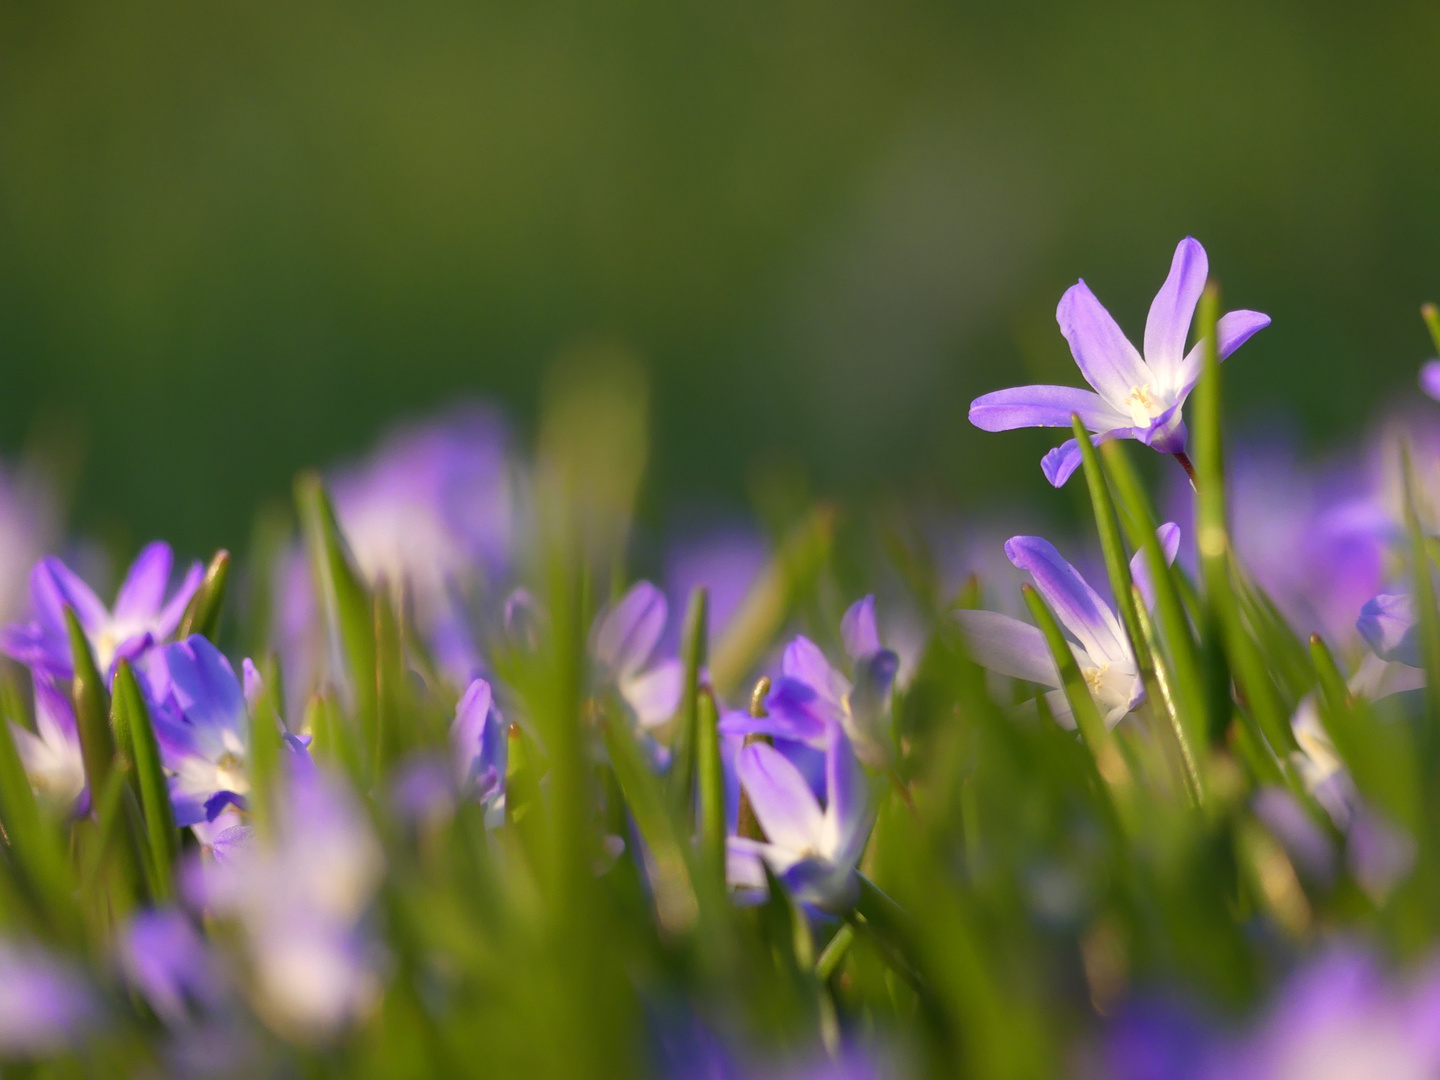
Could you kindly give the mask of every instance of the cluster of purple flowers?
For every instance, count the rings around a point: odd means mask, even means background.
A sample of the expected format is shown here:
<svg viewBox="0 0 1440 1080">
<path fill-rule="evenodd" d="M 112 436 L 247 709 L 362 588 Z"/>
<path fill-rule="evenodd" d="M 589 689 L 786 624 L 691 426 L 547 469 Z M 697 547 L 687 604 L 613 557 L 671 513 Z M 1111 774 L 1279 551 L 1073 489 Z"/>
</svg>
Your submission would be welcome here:
<svg viewBox="0 0 1440 1080">
<path fill-rule="evenodd" d="M 37 557 L 29 576 L 29 607 L 0 632 L 0 651 L 29 673 L 25 708 L 7 720 L 19 761 L 46 816 L 64 825 L 91 824 L 107 791 L 91 787 L 79 686 L 92 663 L 110 692 L 133 670 L 161 762 L 170 824 L 188 832 L 173 897 L 117 916 L 114 974 L 169 1032 L 176 1072 L 203 1074 L 197 1046 L 253 1046 L 251 1023 L 296 1046 L 324 1046 L 375 1013 L 398 961 L 385 949 L 384 912 L 406 899 L 386 892 L 387 836 L 403 834 L 422 856 L 441 825 L 474 816 L 474 842 L 519 876 L 531 873 L 505 839 L 522 789 L 518 768 L 535 768 L 547 749 L 507 675 L 553 623 L 544 603 L 520 585 L 535 527 L 527 474 L 496 415 L 475 406 L 393 434 L 370 460 L 331 477 L 341 554 L 375 599 L 375 650 L 390 618 L 417 660 L 400 677 L 423 683 L 442 704 L 447 734 L 382 772 L 380 704 L 360 764 L 346 772 L 323 753 L 329 692 L 346 679 L 342 644 L 326 625 L 342 617 L 298 542 L 257 575 L 271 588 L 269 643 L 279 658 L 233 664 L 208 635 L 182 632 L 204 591 L 198 562 L 177 573 L 170 546 L 153 542 L 138 554 L 110 606 L 58 556 Z M 777 648 L 767 638 L 744 673 L 763 675 L 747 702 L 716 700 L 724 827 L 724 885 L 737 905 L 766 905 L 777 883 L 806 927 L 880 933 L 861 899 L 879 894 L 863 867 L 881 804 L 892 787 L 915 814 L 896 712 L 919 662 L 900 599 L 882 594 L 834 605 Z M 1378 465 L 1309 467 L 1275 444 L 1240 453 L 1231 475 L 1234 550 L 1257 588 L 1299 632 L 1324 634 L 1351 670 L 1350 698 L 1376 704 L 1424 687 L 1415 604 L 1394 553 L 1405 524 L 1390 478 L 1395 436 L 1387 430 L 1369 455 Z M 1432 972 L 1404 985 L 1384 975 L 1369 953 L 1350 947 L 1299 968 L 1266 1021 L 1243 1035 L 1141 995 L 1127 1003 L 1084 1063 L 1097 1077 L 1430 1076 L 1440 1072 L 1439 983 Z M 1100 440 L 1133 439 L 1188 464 L 1183 406 L 1201 375 L 1206 342 L 1185 346 L 1209 269 L 1204 248 L 1187 237 L 1151 307 L 1139 352 L 1082 281 L 1064 293 L 1056 319 L 1091 390 L 1039 385 L 989 393 L 971 404 L 970 421 L 987 431 L 1083 424 Z M 1016 535 L 994 546 L 1054 613 L 1070 655 L 1005 601 L 943 617 L 1025 726 L 1040 713 L 1073 730 L 1087 693 L 1106 729 L 1126 734 L 1156 709 L 1128 619 L 1138 617 L 1039 535 Z M 583 636 L 585 713 L 620 719 L 657 778 L 677 771 L 687 672 L 670 601 L 695 583 L 710 588 L 710 637 L 758 619 L 747 597 L 767 588 L 765 547 L 748 533 L 726 532 L 671 551 L 667 589 L 641 579 L 600 607 Z M 1296 691 L 1288 759 L 1294 786 L 1262 786 L 1245 808 L 1294 867 L 1331 887 L 1342 852 L 1350 879 L 1377 906 L 1403 884 L 1416 862 L 1417 839 L 1360 791 L 1323 722 L 1317 693 Z M 18 935 L 0 937 L 0 1056 L 42 1057 L 103 1031 L 112 1002 L 102 982 Z M 764 1075 L 689 1022 L 656 1025 L 662 1076 Z M 1155 538 L 1167 564 L 1189 566 L 1195 516 L 1189 481 L 1177 484 Z M 832 1036 L 821 1064 L 782 1075 L 852 1077 L 878 1075 L 874 1057 Z M 1217 321 L 1215 351 L 1223 360 L 1270 321 L 1255 311 L 1233 311 Z M 1141 553 L 1129 564 L 1141 620 L 1153 617 L 1157 583 Z M 636 870 L 654 876 L 649 837 L 630 819 L 606 840 L 637 849 Z M 1073 438 L 1044 457 L 1045 477 L 1060 487 L 1081 463 Z M 1411 428 L 1411 448 L 1440 477 L 1440 424 L 1429 443 Z M 585 724 L 587 765 L 615 747 Z M 1421 385 L 1440 398 L 1440 368 L 1429 365 Z M 283 685 L 266 686 L 260 670 L 283 672 Z M 719 696 L 702 667 L 700 692 Z"/>
</svg>

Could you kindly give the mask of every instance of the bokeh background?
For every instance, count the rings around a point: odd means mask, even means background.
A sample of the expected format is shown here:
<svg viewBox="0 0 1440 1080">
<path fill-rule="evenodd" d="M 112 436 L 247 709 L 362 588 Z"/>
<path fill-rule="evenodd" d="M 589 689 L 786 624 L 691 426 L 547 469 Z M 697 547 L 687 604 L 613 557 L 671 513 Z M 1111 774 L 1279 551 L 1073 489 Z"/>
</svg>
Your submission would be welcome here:
<svg viewBox="0 0 1440 1080">
<path fill-rule="evenodd" d="M 497 398 L 526 429 L 547 367 L 567 351 L 630 349 L 650 372 L 656 426 L 648 507 L 742 506 L 756 471 L 779 462 L 822 492 L 995 501 L 1038 492 L 1045 432 L 981 437 L 964 420 L 974 394 L 1034 379 L 1076 381 L 1052 314 L 1062 289 L 1082 274 L 1135 338 L 1180 237 L 1200 237 L 1229 304 L 1266 310 L 1276 321 L 1228 366 L 1231 405 L 1258 426 L 1292 423 L 1311 443 L 1358 432 L 1430 352 L 1416 306 L 1440 295 L 1440 5 L 1263 0 L 1226 3 L 877 3 L 854 0 L 626 0 L 620 3 L 277 0 L 8 0 L 0 15 L 0 449 L 43 443 L 74 464 L 73 521 L 98 535 L 167 536 L 189 553 L 244 543 L 257 505 L 286 496 L 294 470 L 359 452 L 388 424 L 461 395 Z"/>
</svg>

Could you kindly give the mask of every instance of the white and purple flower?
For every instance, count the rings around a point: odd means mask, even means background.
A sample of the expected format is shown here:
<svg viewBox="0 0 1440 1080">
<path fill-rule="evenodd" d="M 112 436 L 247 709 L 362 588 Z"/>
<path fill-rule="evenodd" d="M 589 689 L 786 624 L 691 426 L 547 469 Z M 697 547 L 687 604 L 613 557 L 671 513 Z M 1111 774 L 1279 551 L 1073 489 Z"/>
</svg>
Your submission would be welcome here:
<svg viewBox="0 0 1440 1080">
<path fill-rule="evenodd" d="M 1108 726 L 1114 726 L 1144 699 L 1143 681 L 1127 635 L 1118 616 L 1050 542 L 1038 536 L 1016 536 L 1007 541 L 1005 550 L 1013 565 L 1031 574 L 1037 590 L 1072 637 L 1071 648 L 1087 685 Z M 1051 687 L 1044 697 L 1055 719 L 1066 727 L 1074 727 L 1073 714 L 1064 693 L 1061 678 L 1043 634 L 1038 628 L 994 611 L 961 610 L 955 613 L 973 659 L 985 668 L 1010 677 Z M 1151 587 L 1141 551 L 1131 560 L 1131 574 L 1148 606 L 1153 603 Z M 1156 530 L 1167 560 L 1173 562 L 1179 546 L 1180 530 L 1171 522 Z"/>
<path fill-rule="evenodd" d="M 668 606 L 664 593 L 649 581 L 639 581 L 598 617 L 591 638 L 590 649 L 603 681 L 613 684 L 634 713 L 639 725 L 646 730 L 658 727 L 670 720 L 678 707 L 683 688 L 684 668 L 677 657 L 655 657 L 668 618 Z"/>
<path fill-rule="evenodd" d="M 72 607 L 87 638 L 99 670 L 112 676 L 117 660 L 134 658 L 150 647 L 170 637 L 178 627 L 188 603 L 202 580 L 203 570 L 198 562 L 191 565 L 176 592 L 166 596 L 174 558 L 169 544 L 158 541 L 147 545 L 135 559 L 118 593 L 113 610 L 106 607 L 89 586 L 57 557 L 46 557 L 33 568 L 30 580 L 32 619 L 28 623 L 7 625 L 0 633 L 0 651 L 33 669 L 63 680 L 73 676 L 73 662 L 64 613 L 65 607 Z"/>
<path fill-rule="evenodd" d="M 88 795 L 80 742 L 72 702 L 49 675 L 36 671 L 33 676 L 36 732 L 32 732 L 11 721 L 12 736 L 32 788 L 45 804 L 63 814 L 80 814 L 88 807 Z"/>
<path fill-rule="evenodd" d="M 1181 408 L 1203 370 L 1203 343 L 1184 351 L 1193 316 L 1208 276 L 1208 259 L 1202 246 L 1189 236 L 1178 245 L 1168 277 L 1152 303 L 1146 325 L 1142 357 L 1082 279 L 1064 293 L 1057 309 L 1057 320 L 1082 374 L 1093 390 L 1049 385 L 1018 387 L 984 395 L 972 402 L 968 418 L 980 429 L 995 432 L 1027 427 L 1071 427 L 1074 413 L 1100 439 L 1133 438 L 1165 454 L 1183 453 L 1187 439 Z M 1241 309 L 1222 316 L 1217 323 L 1218 355 L 1222 361 L 1271 320 L 1266 315 Z M 1045 456 L 1041 467 L 1052 485 L 1061 487 L 1080 464 L 1079 444 L 1072 438 Z"/>
</svg>

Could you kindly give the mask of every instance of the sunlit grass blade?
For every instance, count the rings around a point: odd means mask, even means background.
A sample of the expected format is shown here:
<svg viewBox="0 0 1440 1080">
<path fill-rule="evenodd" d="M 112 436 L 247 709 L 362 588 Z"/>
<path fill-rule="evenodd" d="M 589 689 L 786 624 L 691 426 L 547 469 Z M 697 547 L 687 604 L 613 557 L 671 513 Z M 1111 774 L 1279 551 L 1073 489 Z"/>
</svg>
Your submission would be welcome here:
<svg viewBox="0 0 1440 1080">
<path fill-rule="evenodd" d="M 116 746 L 109 720 L 108 696 L 84 632 L 73 609 L 66 606 L 65 616 L 74 670 L 71 691 L 85 771 L 93 794 L 105 790 L 111 773 L 115 766 Z"/>
<path fill-rule="evenodd" d="M 371 773 L 377 780 L 383 776 L 387 767 L 403 750 L 413 748 L 417 732 L 413 726 L 402 725 L 402 716 L 407 716 L 407 679 L 400 624 L 388 589 L 382 583 L 374 593 L 372 619 L 375 663 L 376 705 L 368 732 L 362 727 Z"/>
<path fill-rule="evenodd" d="M 1159 648 L 1151 619 L 1138 588 L 1132 585 L 1134 604 L 1141 636 L 1145 643 L 1150 656 L 1156 693 L 1152 696 L 1152 705 L 1168 723 L 1178 748 L 1190 794 L 1197 803 L 1203 803 L 1205 798 L 1205 784 L 1196 751 L 1189 738 L 1175 702 L 1173 688 L 1173 676 L 1164 657 Z"/>
<path fill-rule="evenodd" d="M 718 727 L 719 716 L 713 694 L 708 687 L 702 687 L 698 694 L 697 713 L 696 766 L 699 796 L 701 853 L 718 880 L 723 882 L 725 877 L 726 837 L 724 774 Z"/>
<path fill-rule="evenodd" d="M 181 640 L 193 634 L 200 634 L 214 642 L 218 629 L 227 587 L 231 557 L 227 550 L 221 548 L 212 558 L 200 585 L 187 607 L 178 630 L 178 636 Z"/>
<path fill-rule="evenodd" d="M 274 801 L 284 752 L 282 725 L 277 705 L 280 691 L 278 681 L 268 677 L 277 664 L 262 661 L 266 672 L 262 673 L 260 694 L 251 706 L 249 745 L 250 791 L 247 797 L 247 804 L 255 827 L 262 836 L 271 836 L 275 819 Z"/>
<path fill-rule="evenodd" d="M 683 820 L 690 817 L 694 803 L 696 782 L 695 772 L 697 743 L 701 736 L 698 730 L 701 673 L 706 664 L 709 589 L 701 586 L 692 591 L 685 614 L 681 651 L 684 674 L 679 708 L 674 719 L 674 728 L 671 744 L 672 758 L 669 781 L 672 799 Z"/>
<path fill-rule="evenodd" d="M 1089 434 L 1077 414 L 1072 419 L 1072 427 L 1081 452 L 1084 473 L 1091 500 L 1092 510 L 1113 595 L 1143 674 L 1148 674 L 1148 647 L 1140 629 L 1132 587 L 1129 560 L 1122 541 L 1119 522 L 1104 471 Z"/>
<path fill-rule="evenodd" d="M 179 834 L 175 824 L 169 790 L 151 717 L 129 662 L 122 659 L 117 666 L 112 706 L 116 712 L 124 714 L 131 745 L 131 756 L 147 840 L 146 853 L 150 866 L 151 891 L 159 902 L 170 898 L 173 888 L 173 865 L 179 853 Z"/>
<path fill-rule="evenodd" d="M 652 887 L 657 918 L 662 930 L 671 934 L 685 933 L 694 928 L 698 917 L 698 902 L 683 844 L 670 815 L 662 787 L 643 758 L 633 736 L 608 717 L 600 719 L 605 746 L 626 802 L 647 848 L 645 861 Z"/>
<path fill-rule="evenodd" d="M 1418 495 L 1409 448 L 1402 445 L 1401 454 L 1405 526 L 1411 554 L 1411 585 L 1418 624 L 1421 659 L 1426 673 L 1426 698 L 1429 715 L 1427 729 L 1440 732 L 1440 610 L 1436 606 L 1436 598 L 1417 506 Z M 1432 736 L 1431 751 L 1440 750 L 1440 736 Z"/>
<path fill-rule="evenodd" d="M 1112 441 L 1102 444 L 1101 451 L 1110 476 L 1114 480 L 1122 514 L 1121 518 L 1133 547 L 1143 550 L 1154 591 L 1162 649 L 1173 675 L 1172 697 L 1192 751 L 1198 754 L 1218 735 L 1227 718 L 1211 718 L 1198 650 L 1177 584 L 1177 573 L 1172 571 L 1156 536 L 1157 525 L 1147 499 L 1120 443 Z"/>
<path fill-rule="evenodd" d="M 348 696 L 367 727 L 375 709 L 375 653 L 372 602 L 346 546 L 322 479 L 314 472 L 304 472 L 295 481 L 296 503 L 322 614 L 328 633 L 329 655 L 339 687 Z"/>
</svg>

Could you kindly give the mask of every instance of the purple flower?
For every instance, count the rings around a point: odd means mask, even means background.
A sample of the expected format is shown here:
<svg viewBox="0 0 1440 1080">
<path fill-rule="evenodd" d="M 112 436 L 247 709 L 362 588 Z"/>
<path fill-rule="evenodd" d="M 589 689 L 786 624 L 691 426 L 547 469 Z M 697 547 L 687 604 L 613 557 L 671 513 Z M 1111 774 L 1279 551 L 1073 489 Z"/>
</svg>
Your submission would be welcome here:
<svg viewBox="0 0 1440 1080">
<path fill-rule="evenodd" d="M 150 652 L 141 664 L 152 704 L 156 732 L 165 766 L 171 773 L 170 790 L 177 825 L 182 827 L 213 821 L 227 805 L 241 805 L 250 788 L 247 768 L 250 720 L 245 696 L 229 662 L 205 637 L 194 635 L 183 641 Z"/>
<path fill-rule="evenodd" d="M 668 606 L 663 592 L 648 581 L 640 581 L 598 618 L 591 636 L 591 652 L 607 682 L 611 682 L 634 712 L 642 728 L 654 728 L 670 720 L 677 708 L 683 687 L 683 668 L 678 658 L 672 657 L 657 660 L 653 657 L 666 625 Z"/>
<path fill-rule="evenodd" d="M 890 693 L 900 663 L 896 654 L 881 644 L 875 616 L 875 599 L 872 594 L 850 606 L 841 621 L 841 639 L 853 670 L 854 681 L 829 663 L 819 646 L 801 634 L 783 652 L 781 672 L 765 702 L 766 716 L 755 718 L 741 712 L 728 713 L 720 724 L 721 733 L 733 736 L 761 733 L 822 749 L 828 745 L 830 724 L 841 725 L 864 763 L 875 768 L 887 767 L 893 755 L 888 727 Z"/>
<path fill-rule="evenodd" d="M 478 678 L 473 680 L 458 704 L 450 732 L 451 748 L 456 787 L 462 797 L 476 798 L 485 809 L 488 824 L 499 824 L 503 819 L 506 790 L 506 775 L 508 756 L 508 726 L 494 702 L 490 683 Z"/>
<path fill-rule="evenodd" d="M 0 623 L 24 616 L 28 598 L 27 570 L 36 564 L 60 537 L 58 501 L 47 478 L 40 471 L 22 464 L 18 469 L 0 465 Z"/>
<path fill-rule="evenodd" d="M 1419 377 L 1419 386 L 1426 395 L 1436 400 L 1440 400 L 1440 360 L 1431 360 L 1422 365 Z"/>
<path fill-rule="evenodd" d="M 46 557 L 35 566 L 29 578 L 33 619 L 26 624 L 13 624 L 0 631 L 0 651 L 32 668 L 65 680 L 73 675 L 72 657 L 64 615 L 65 606 L 73 608 L 87 638 L 99 669 L 112 674 L 116 660 L 136 658 L 141 652 L 173 634 L 204 573 L 198 562 L 191 565 L 177 591 L 165 599 L 174 559 L 169 545 L 158 541 L 144 547 L 132 565 L 118 594 L 113 611 L 105 607 L 88 585 L 55 556 Z"/>
<path fill-rule="evenodd" d="M 11 941 L 0 941 L 0 1057 L 30 1057 L 58 1051 L 73 1043 L 100 1018 L 98 1005 L 91 989 L 71 966 L 36 947 Z"/>
<path fill-rule="evenodd" d="M 471 591 L 495 583 L 508 568 L 516 529 L 516 484 L 508 446 L 508 432 L 498 413 L 485 405 L 468 404 L 432 420 L 399 428 L 387 436 L 369 459 L 336 475 L 332 486 L 337 516 L 360 569 L 372 585 L 383 582 L 413 602 L 416 618 L 446 669 L 462 679 L 473 675 L 480 661 L 467 621 L 464 600 Z"/>
<path fill-rule="evenodd" d="M 68 696 L 60 690 L 50 676 L 37 671 L 33 676 L 36 730 L 35 734 L 11 721 L 12 736 L 32 787 L 43 801 L 62 813 L 77 814 L 89 806 L 84 766 L 73 707 Z"/>
<path fill-rule="evenodd" d="M 1094 391 L 1062 386 L 1036 385 L 1000 391 L 978 397 L 970 407 L 970 421 L 985 431 L 1002 431 L 1025 427 L 1071 427 L 1073 413 L 1100 439 L 1134 438 L 1164 453 L 1178 453 L 1185 449 L 1186 437 L 1181 408 L 1204 368 L 1201 343 L 1184 352 L 1193 314 L 1208 277 L 1208 261 L 1203 247 L 1189 236 L 1178 245 L 1168 277 L 1152 303 L 1145 330 L 1143 358 L 1082 280 L 1065 292 L 1057 309 L 1057 320 L 1083 376 Z M 1218 354 L 1222 361 L 1271 320 L 1263 314 L 1243 310 L 1226 313 L 1217 324 Z M 1047 455 L 1041 465 L 1052 485 L 1061 487 L 1081 462 L 1078 444 L 1072 439 Z"/>
<path fill-rule="evenodd" d="M 1369 488 L 1364 472 L 1349 462 L 1312 466 L 1302 463 L 1285 441 L 1268 432 L 1263 438 L 1245 442 L 1227 460 L 1227 495 L 1231 511 L 1233 544 L 1245 569 L 1302 636 L 1317 631 L 1337 648 L 1353 644 L 1355 619 L 1362 603 L 1384 586 L 1387 546 L 1397 529 Z M 1168 503 L 1183 530 L 1193 521 L 1194 492 L 1187 481 L 1172 482 Z"/>
<path fill-rule="evenodd" d="M 1305 966 L 1286 982 L 1259 1030 L 1224 1054 L 1208 1074 L 1218 1080 L 1267 1080 L 1292 1077 L 1321 1080 L 1424 1080 L 1440 1073 L 1440 982 L 1435 971 L 1410 984 L 1387 977 L 1371 954 L 1352 946 L 1338 947 Z"/>
<path fill-rule="evenodd" d="M 1418 624 L 1411 597 L 1407 594 L 1381 594 L 1373 597 L 1362 606 L 1356 627 L 1361 636 L 1381 660 L 1398 662 L 1417 668 L 1423 666 L 1419 655 Z"/>
<path fill-rule="evenodd" d="M 190 882 L 193 899 L 241 927 L 248 958 L 248 991 L 257 1012 L 278 1032 L 299 1042 L 326 1039 L 372 1006 L 380 990 L 377 952 L 361 922 L 382 873 L 381 849 L 361 808 L 343 785 L 302 756 L 289 757 L 271 840 L 263 840 L 246 827 L 234 828 L 216 839 L 212 858 L 203 862 Z"/>
<path fill-rule="evenodd" d="M 127 981 L 142 994 L 156 1014 L 172 1026 L 192 1020 L 192 1008 L 215 1009 L 223 1002 L 225 987 L 221 971 L 195 926 L 185 914 L 175 909 L 145 910 L 132 918 L 119 942 L 120 965 Z"/>
<path fill-rule="evenodd" d="M 1031 573 L 1036 588 L 1073 639 L 1071 649 L 1106 724 L 1112 727 L 1143 700 L 1144 688 L 1127 635 L 1116 613 L 1046 539 L 1021 535 L 1008 540 L 1004 548 L 1014 566 Z M 963 610 L 954 612 L 975 662 L 1002 675 L 1055 688 L 1044 694 L 1052 714 L 1063 726 L 1074 727 L 1074 718 L 1064 694 L 1060 675 L 1041 630 L 995 611 Z M 1179 546 L 1180 528 L 1169 522 L 1156 531 L 1168 561 L 1173 562 Z M 1153 602 L 1142 551 L 1131 560 L 1131 574 L 1148 604 Z"/>
<path fill-rule="evenodd" d="M 868 777 L 855 756 L 842 726 L 834 721 L 826 721 L 825 802 L 823 809 L 803 775 L 784 755 L 764 742 L 755 742 L 739 751 L 736 767 L 739 779 L 767 841 L 731 836 L 727 842 L 727 876 L 732 886 L 741 891 L 763 891 L 766 885 L 762 860 L 798 901 L 832 911 L 841 910 L 853 903 L 856 893 L 855 868 L 869 834 L 871 803 Z"/>
</svg>

